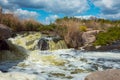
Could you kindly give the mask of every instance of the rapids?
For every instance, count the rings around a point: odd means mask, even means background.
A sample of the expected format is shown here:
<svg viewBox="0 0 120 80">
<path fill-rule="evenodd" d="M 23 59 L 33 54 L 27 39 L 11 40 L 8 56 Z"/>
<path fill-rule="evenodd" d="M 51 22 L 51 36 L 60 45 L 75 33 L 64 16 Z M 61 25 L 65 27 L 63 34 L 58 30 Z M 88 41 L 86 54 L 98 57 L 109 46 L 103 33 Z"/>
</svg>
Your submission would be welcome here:
<svg viewBox="0 0 120 80">
<path fill-rule="evenodd" d="M 84 80 L 84 77 L 90 73 L 95 71 L 99 71 L 107 69 L 120 69 L 120 52 L 88 52 L 79 50 L 71 49 L 63 49 L 61 48 L 57 50 L 52 50 L 52 49 L 44 51 L 40 51 L 36 46 L 39 39 L 42 35 L 38 33 L 34 33 L 36 34 L 26 34 L 18 35 L 17 37 L 9 39 L 9 40 L 12 44 L 17 45 L 17 49 L 13 50 L 16 55 L 12 58 L 18 57 L 17 56 L 22 54 L 23 55 L 19 57 L 25 56 L 26 57 L 21 60 L 17 59 L 13 60 L 11 58 L 9 59 L 6 58 L 10 57 L 13 52 L 9 53 L 7 57 L 0 63 L 0 70 L 9 73 L 13 72 L 12 73 L 16 72 L 19 73 L 23 73 L 37 76 L 36 80 Z M 7 53 L 9 52 L 5 52 L 3 53 Z M 65 45 L 64 43 L 63 47 Z M 21 47 L 23 48 L 20 48 Z M 24 53 L 21 53 L 22 52 Z"/>
</svg>

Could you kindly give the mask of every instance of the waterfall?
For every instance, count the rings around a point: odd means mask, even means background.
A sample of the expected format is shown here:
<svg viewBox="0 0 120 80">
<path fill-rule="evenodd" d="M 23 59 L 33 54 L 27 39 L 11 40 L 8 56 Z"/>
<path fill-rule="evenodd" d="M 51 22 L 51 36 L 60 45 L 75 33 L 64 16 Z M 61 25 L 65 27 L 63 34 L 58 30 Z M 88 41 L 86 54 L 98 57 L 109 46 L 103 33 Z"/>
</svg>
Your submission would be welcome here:
<svg viewBox="0 0 120 80">
<path fill-rule="evenodd" d="M 67 49 L 67 46 L 64 40 L 60 39 L 57 37 L 51 37 L 53 36 L 49 37 L 41 34 L 42 33 L 37 32 L 33 33 L 32 32 L 30 33 L 29 34 L 25 33 L 21 35 L 19 34 L 17 37 L 9 39 L 11 42 L 12 40 L 12 43 L 23 47 L 28 50 L 38 50 L 36 49 L 43 50 L 54 50 L 63 49 Z"/>
<path fill-rule="evenodd" d="M 0 79 L 2 79 L 6 78 L 6 80 L 10 80 L 14 79 L 17 80 L 21 78 L 22 76 L 22 80 L 27 80 L 25 79 L 32 80 L 84 80 L 84 77 L 88 74 L 95 71 L 99 71 L 109 69 L 120 69 L 120 53 L 118 52 L 89 52 L 72 49 L 67 49 L 67 47 L 64 40 L 62 40 L 62 39 L 50 36 L 50 37 L 40 34 L 42 33 L 36 32 L 32 32 L 30 33 L 19 34 L 14 38 L 9 38 L 11 39 L 7 40 L 7 44 L 9 45 L 10 50 L 8 50 L 0 51 L 0 70 L 3 71 L 7 72 L 8 73 L 4 73 L 0 72 Z M 11 65 L 17 60 L 21 60 L 14 65 Z M 7 69 L 6 71 L 6 67 L 8 67 Z M 47 45 L 42 45 L 45 44 Z M 11 61 L 13 62 L 8 62 Z M 12 78 L 11 76 L 12 74 Z M 16 76 L 17 74 L 17 78 Z"/>
<path fill-rule="evenodd" d="M 46 37 L 41 38 L 38 43 L 38 48 L 41 50 L 54 50 L 63 49 L 67 49 L 67 45 L 66 45 L 65 41 L 58 37 L 51 37 L 53 36 L 49 37 L 46 36 Z"/>
<path fill-rule="evenodd" d="M 48 42 L 49 44 L 49 50 L 54 50 L 63 49 L 67 49 L 67 46 L 64 40 L 61 40 L 57 42 L 55 42 L 52 40 Z"/>
</svg>

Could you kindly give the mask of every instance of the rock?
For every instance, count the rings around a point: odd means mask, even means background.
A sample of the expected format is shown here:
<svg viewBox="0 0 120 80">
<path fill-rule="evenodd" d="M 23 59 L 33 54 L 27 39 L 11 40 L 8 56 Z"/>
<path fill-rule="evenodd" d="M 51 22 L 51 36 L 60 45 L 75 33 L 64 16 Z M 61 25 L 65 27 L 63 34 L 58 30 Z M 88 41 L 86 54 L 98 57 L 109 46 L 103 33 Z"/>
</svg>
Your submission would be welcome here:
<svg viewBox="0 0 120 80">
<path fill-rule="evenodd" d="M 52 36 L 49 36 L 41 38 L 38 42 L 38 45 L 37 45 L 40 50 L 49 50 L 47 49 L 51 50 L 62 49 L 67 48 L 66 44 L 64 40 L 57 36 L 56 37 Z"/>
<path fill-rule="evenodd" d="M 49 45 L 47 41 L 47 39 L 43 38 L 41 38 L 38 43 L 38 48 L 41 50 L 48 50 L 49 49 Z"/>
<path fill-rule="evenodd" d="M 107 45 L 99 46 L 85 46 L 84 49 L 90 51 L 109 51 L 116 50 L 120 50 L 120 41 L 115 41 L 115 42 Z"/>
<path fill-rule="evenodd" d="M 112 43 L 104 46 L 99 46 L 101 47 L 96 48 L 96 50 L 101 51 L 105 51 L 116 50 L 120 50 L 120 41 L 116 41 Z"/>
<path fill-rule="evenodd" d="M 77 49 L 82 46 L 83 46 L 82 37 L 82 32 L 78 31 L 74 31 L 66 35 L 64 39 L 66 43 L 69 48 L 73 48 Z"/>
<path fill-rule="evenodd" d="M 0 50 L 9 50 L 9 47 L 5 39 L 7 39 L 11 37 L 12 35 L 12 30 L 8 27 L 2 24 L 0 24 Z"/>
<path fill-rule="evenodd" d="M 92 30 L 90 31 L 84 32 L 82 35 L 82 40 L 85 46 L 87 44 L 93 43 L 96 39 L 95 35 L 96 35 L 101 31 L 97 30 Z"/>
<path fill-rule="evenodd" d="M 27 56 L 29 55 L 27 54 L 27 50 L 24 48 L 18 45 L 13 44 L 11 41 L 8 41 L 6 40 L 7 45 L 9 45 L 9 50 L 3 50 L 4 49 L 0 50 L 0 62 L 4 62 L 4 61 L 15 61 L 16 60 L 17 61 L 17 60 L 23 60 L 26 59 Z M 12 66 L 11 65 L 7 65 L 6 67 Z M 5 72 L 6 70 L 3 70 Z M 1 68 L 0 68 L 1 71 Z M 1 66 L 0 67 L 1 67 Z M 5 68 L 5 67 L 4 67 Z"/>
<path fill-rule="evenodd" d="M 87 76 L 86 76 L 85 80 L 120 80 L 120 70 L 118 69 L 109 69 L 111 70 L 101 71 L 93 72 L 93 73 Z"/>
<path fill-rule="evenodd" d="M 58 36 L 57 37 L 53 37 L 52 40 L 56 43 L 61 40 L 64 40 Z"/>
<path fill-rule="evenodd" d="M 2 40 L 10 38 L 12 35 L 12 30 L 8 27 L 2 24 L 0 24 L 0 40 Z"/>
<path fill-rule="evenodd" d="M 0 40 L 0 50 L 9 50 L 9 46 L 5 40 Z"/>
</svg>

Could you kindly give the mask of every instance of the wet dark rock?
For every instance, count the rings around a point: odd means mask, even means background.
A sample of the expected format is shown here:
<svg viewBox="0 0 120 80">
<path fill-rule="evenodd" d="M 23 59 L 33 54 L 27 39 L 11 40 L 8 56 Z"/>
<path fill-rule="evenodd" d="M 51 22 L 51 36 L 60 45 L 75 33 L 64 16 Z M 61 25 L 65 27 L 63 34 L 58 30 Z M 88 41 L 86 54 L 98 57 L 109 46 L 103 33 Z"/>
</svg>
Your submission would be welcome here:
<svg viewBox="0 0 120 80">
<path fill-rule="evenodd" d="M 6 41 L 6 39 L 10 38 L 13 34 L 11 29 L 8 27 L 2 24 L 0 24 L 0 50 L 9 50 L 9 46 Z"/>
<path fill-rule="evenodd" d="M 0 50 L 9 50 L 9 46 L 5 40 L 0 40 Z"/>
<path fill-rule="evenodd" d="M 45 38 L 41 38 L 38 43 L 38 48 L 41 50 L 48 50 L 49 49 L 49 45 L 46 39 Z"/>
<path fill-rule="evenodd" d="M 5 73 L 9 72 L 7 70 L 1 69 L 0 70 L 1 72 Z"/>
<path fill-rule="evenodd" d="M 60 41 L 61 40 L 63 39 L 59 37 L 49 36 L 48 36 L 46 37 L 41 38 L 38 42 L 38 45 L 37 45 L 40 50 L 48 50 L 49 48 L 49 42 L 47 41 L 52 41 L 56 43 Z"/>
<path fill-rule="evenodd" d="M 56 43 L 61 40 L 63 40 L 63 39 L 59 37 L 55 37 L 54 36 L 53 41 Z"/>
<path fill-rule="evenodd" d="M 85 50 L 90 51 L 113 51 L 118 50 L 116 51 L 120 50 L 120 41 L 115 41 L 117 42 L 114 42 L 110 44 L 101 46 L 97 46 L 89 45 L 83 47 Z"/>
</svg>

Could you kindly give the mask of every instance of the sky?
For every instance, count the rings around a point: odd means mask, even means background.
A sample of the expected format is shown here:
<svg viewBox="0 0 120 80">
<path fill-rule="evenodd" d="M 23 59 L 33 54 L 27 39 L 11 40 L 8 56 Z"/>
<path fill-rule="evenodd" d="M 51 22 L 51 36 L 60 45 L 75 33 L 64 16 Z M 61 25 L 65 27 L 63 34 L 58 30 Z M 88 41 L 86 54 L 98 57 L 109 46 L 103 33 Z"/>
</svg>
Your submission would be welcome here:
<svg viewBox="0 0 120 80">
<path fill-rule="evenodd" d="M 19 18 L 24 19 L 28 19 L 32 18 L 42 23 L 47 24 L 48 24 L 55 21 L 58 18 L 62 18 L 66 16 L 70 17 L 74 17 L 72 16 L 79 18 L 86 18 L 86 19 L 90 17 L 90 16 L 94 16 L 99 18 L 103 18 L 107 19 L 116 20 L 120 19 L 120 0 L 0 0 L 0 5 L 3 9 L 3 12 L 6 13 L 12 13 L 19 17 Z"/>
</svg>

